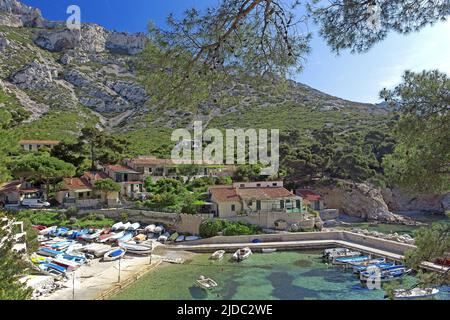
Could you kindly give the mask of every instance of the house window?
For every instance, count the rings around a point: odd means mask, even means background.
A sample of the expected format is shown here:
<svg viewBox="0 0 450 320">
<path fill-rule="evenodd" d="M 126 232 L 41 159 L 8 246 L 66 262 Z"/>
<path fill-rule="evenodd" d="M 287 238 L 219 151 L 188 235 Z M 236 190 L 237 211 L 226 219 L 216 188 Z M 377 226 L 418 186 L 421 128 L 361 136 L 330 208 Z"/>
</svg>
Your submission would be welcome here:
<svg viewBox="0 0 450 320">
<path fill-rule="evenodd" d="M 277 183 L 273 183 L 273 184 L 271 185 L 275 187 L 279 185 Z"/>
<path fill-rule="evenodd" d="M 261 201 L 259 200 L 257 201 L 256 202 L 256 210 L 261 210 Z"/>
<path fill-rule="evenodd" d="M 249 208 L 250 207 L 253 205 L 253 201 L 249 201 L 248 204 Z"/>
<path fill-rule="evenodd" d="M 284 209 L 285 205 L 284 207 L 284 200 L 280 200 L 280 208 L 283 209 Z"/>
<path fill-rule="evenodd" d="M 299 210 L 301 207 L 301 201 L 300 200 L 296 200 L 296 206 Z"/>
<path fill-rule="evenodd" d="M 259 183 L 258 182 L 257 187 L 261 187 L 261 184 Z"/>
<path fill-rule="evenodd" d="M 32 152 L 32 145 L 29 145 L 28 147 L 30 152 L 31 150 Z"/>
<path fill-rule="evenodd" d="M 236 207 L 233 203 L 233 205 L 231 205 L 231 211 L 234 212 L 236 211 Z"/>
<path fill-rule="evenodd" d="M 245 188 L 245 184 L 240 184 L 240 186 L 241 188 Z"/>
<path fill-rule="evenodd" d="M 86 195 L 88 197 L 90 197 L 90 192 L 87 192 Z"/>
</svg>

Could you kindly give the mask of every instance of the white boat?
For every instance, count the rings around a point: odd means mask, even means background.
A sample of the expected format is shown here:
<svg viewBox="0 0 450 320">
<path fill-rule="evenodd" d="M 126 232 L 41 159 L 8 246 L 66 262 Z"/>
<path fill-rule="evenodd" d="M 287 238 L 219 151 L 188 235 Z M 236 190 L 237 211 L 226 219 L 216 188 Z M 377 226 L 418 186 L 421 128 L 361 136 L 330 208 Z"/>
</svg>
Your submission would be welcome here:
<svg viewBox="0 0 450 320">
<path fill-rule="evenodd" d="M 157 241 L 161 243 L 165 243 L 168 239 L 168 237 L 164 235 L 162 235 L 158 237 Z"/>
<path fill-rule="evenodd" d="M 263 249 L 261 250 L 263 254 L 264 253 L 273 253 L 277 251 L 277 249 L 273 248 L 266 248 L 268 249 Z"/>
<path fill-rule="evenodd" d="M 117 230 L 129 230 L 127 229 L 131 227 L 131 224 L 132 223 L 128 222 L 124 224 Z"/>
<path fill-rule="evenodd" d="M 145 232 L 150 233 L 155 233 L 156 225 L 152 224 L 150 225 L 149 225 L 145 228 Z"/>
<path fill-rule="evenodd" d="M 113 230 L 111 231 L 116 231 L 122 229 L 124 224 L 122 223 L 124 222 L 119 222 L 115 224 L 114 224 L 111 229 Z"/>
<path fill-rule="evenodd" d="M 107 252 L 111 250 L 111 247 L 107 245 L 99 244 L 91 244 L 93 245 L 89 245 L 84 248 L 83 247 L 83 251 L 93 254 L 96 257 L 100 257 L 104 255 Z"/>
<path fill-rule="evenodd" d="M 233 255 L 233 259 L 236 261 L 242 261 L 250 257 L 251 254 L 252 256 L 252 252 L 251 249 L 247 247 L 247 248 L 240 249 L 236 251 Z"/>
<path fill-rule="evenodd" d="M 155 227 L 154 232 L 155 233 L 160 234 L 164 232 L 164 227 L 161 225 L 159 225 Z"/>
<path fill-rule="evenodd" d="M 393 294 L 394 296 L 394 300 L 409 300 L 424 299 L 428 299 L 432 298 L 438 294 L 439 293 L 439 289 L 435 288 L 414 288 L 410 290 L 406 289 L 400 289 L 394 290 Z"/>
<path fill-rule="evenodd" d="M 197 284 L 201 287 L 208 290 L 214 288 L 218 286 L 218 285 L 213 279 L 204 277 L 202 274 L 197 281 Z"/>
<path fill-rule="evenodd" d="M 121 238 L 125 235 L 125 231 L 120 231 L 122 232 L 119 232 L 108 238 L 107 239 L 108 242 L 112 242 L 117 240 Z"/>
<path fill-rule="evenodd" d="M 119 245 L 119 246 L 127 251 L 127 252 L 135 254 L 146 255 L 151 253 L 152 251 L 152 245 L 136 244 L 128 243 L 124 242 L 120 242 Z"/>
<path fill-rule="evenodd" d="M 226 252 L 224 251 L 226 250 L 219 250 L 215 252 L 211 255 L 211 259 L 214 260 L 219 260 L 223 259 L 224 256 Z"/>
<path fill-rule="evenodd" d="M 130 225 L 126 230 L 131 231 L 136 231 L 140 226 L 140 224 L 138 223 L 134 223 Z"/>
<path fill-rule="evenodd" d="M 59 256 L 58 257 L 51 259 L 51 263 L 64 267 L 69 272 L 73 271 L 77 269 L 82 265 L 78 263 L 73 261 L 67 260 Z"/>
<path fill-rule="evenodd" d="M 48 235 L 48 234 L 57 230 L 57 226 L 53 226 L 48 228 L 47 228 L 40 231 L 39 232 L 40 235 Z"/>
<path fill-rule="evenodd" d="M 105 261 L 114 261 L 120 259 L 125 255 L 126 251 L 125 249 L 121 248 L 115 248 L 105 253 L 103 259 Z"/>
</svg>

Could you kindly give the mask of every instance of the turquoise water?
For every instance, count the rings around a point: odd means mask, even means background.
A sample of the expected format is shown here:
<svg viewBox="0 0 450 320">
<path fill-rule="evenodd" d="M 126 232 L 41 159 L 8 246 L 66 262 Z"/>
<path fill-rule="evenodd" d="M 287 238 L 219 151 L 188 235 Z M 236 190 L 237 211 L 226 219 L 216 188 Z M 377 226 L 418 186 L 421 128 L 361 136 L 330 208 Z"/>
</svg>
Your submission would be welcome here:
<svg viewBox="0 0 450 320">
<path fill-rule="evenodd" d="M 182 265 L 166 265 L 148 274 L 117 295 L 112 299 L 161 300 L 242 300 L 251 299 L 274 300 L 371 300 L 384 299 L 385 294 L 384 290 L 369 290 L 362 287 L 351 271 L 347 271 L 322 263 L 319 252 L 297 252 L 292 251 L 267 254 L 254 254 L 247 260 L 237 263 L 231 261 L 231 254 L 227 254 L 222 261 L 209 261 L 209 255 L 197 255 L 192 261 Z M 212 278 L 218 283 L 218 287 L 208 292 L 194 285 L 200 275 Z M 412 276 L 403 279 L 403 284 L 413 284 L 415 280 Z M 438 299 L 450 299 L 450 294 L 446 291 L 440 295 Z"/>
</svg>

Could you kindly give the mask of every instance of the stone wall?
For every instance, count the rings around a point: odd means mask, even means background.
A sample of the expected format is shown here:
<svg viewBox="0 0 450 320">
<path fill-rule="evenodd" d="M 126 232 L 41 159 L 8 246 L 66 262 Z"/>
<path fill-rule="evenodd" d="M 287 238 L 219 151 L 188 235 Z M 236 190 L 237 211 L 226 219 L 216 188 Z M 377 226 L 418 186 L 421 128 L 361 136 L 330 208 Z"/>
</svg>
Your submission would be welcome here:
<svg viewBox="0 0 450 320">
<path fill-rule="evenodd" d="M 314 228 L 315 224 L 321 220 L 318 221 L 314 218 L 308 218 L 303 214 L 295 213 L 266 212 L 262 213 L 259 213 L 227 218 L 229 220 L 246 222 L 252 224 L 257 225 L 263 228 L 276 228 L 276 221 L 282 221 L 286 222 L 288 226 L 296 225 L 298 229 L 310 229 Z"/>
<path fill-rule="evenodd" d="M 178 232 L 198 235 L 200 226 L 204 218 L 209 216 L 172 213 L 165 213 L 141 210 L 123 209 L 107 209 L 105 210 L 96 210 L 95 212 L 104 215 L 109 218 L 116 220 L 120 219 L 122 214 L 124 213 L 128 215 L 128 221 L 133 222 L 137 222 L 145 224 L 162 224 Z M 79 210 L 77 215 L 85 215 L 93 212 L 92 210 Z"/>
<path fill-rule="evenodd" d="M 356 234 L 346 231 L 332 231 L 330 232 L 313 232 L 297 233 L 275 234 L 267 234 L 248 236 L 219 236 L 211 238 L 194 241 L 189 243 L 190 245 L 213 244 L 225 244 L 250 243 L 257 238 L 263 242 L 278 242 L 301 241 L 310 241 L 329 240 L 344 241 L 358 245 L 365 246 L 375 249 L 385 251 L 399 255 L 404 255 L 406 251 L 416 248 L 415 246 L 378 238 Z"/>
</svg>

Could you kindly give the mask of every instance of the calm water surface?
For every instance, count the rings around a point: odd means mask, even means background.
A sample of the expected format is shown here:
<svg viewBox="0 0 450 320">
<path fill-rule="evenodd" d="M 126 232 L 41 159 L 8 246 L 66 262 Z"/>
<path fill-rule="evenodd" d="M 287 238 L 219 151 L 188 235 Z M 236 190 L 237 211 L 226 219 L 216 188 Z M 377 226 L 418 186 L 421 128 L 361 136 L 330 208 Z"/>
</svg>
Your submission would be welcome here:
<svg viewBox="0 0 450 320">
<path fill-rule="evenodd" d="M 361 287 L 358 279 L 349 271 L 344 271 L 340 268 L 323 264 L 320 258 L 321 252 L 301 252 L 289 251 L 266 254 L 255 253 L 248 260 L 238 263 L 230 261 L 232 254 L 227 254 L 222 261 L 211 261 L 208 254 L 197 255 L 192 261 L 182 265 L 170 265 L 164 266 L 148 274 L 113 298 L 120 300 L 134 299 L 145 300 L 241 300 L 251 299 L 274 300 L 352 300 L 357 299 L 372 300 L 384 299 L 385 294 L 384 290 L 369 290 Z M 211 277 L 218 283 L 218 287 L 208 292 L 194 285 L 200 275 Z M 440 293 L 439 299 L 450 299 L 450 293 L 446 291 Z M 403 280 L 403 284 L 413 284 L 415 280 L 412 276 Z"/>
</svg>

